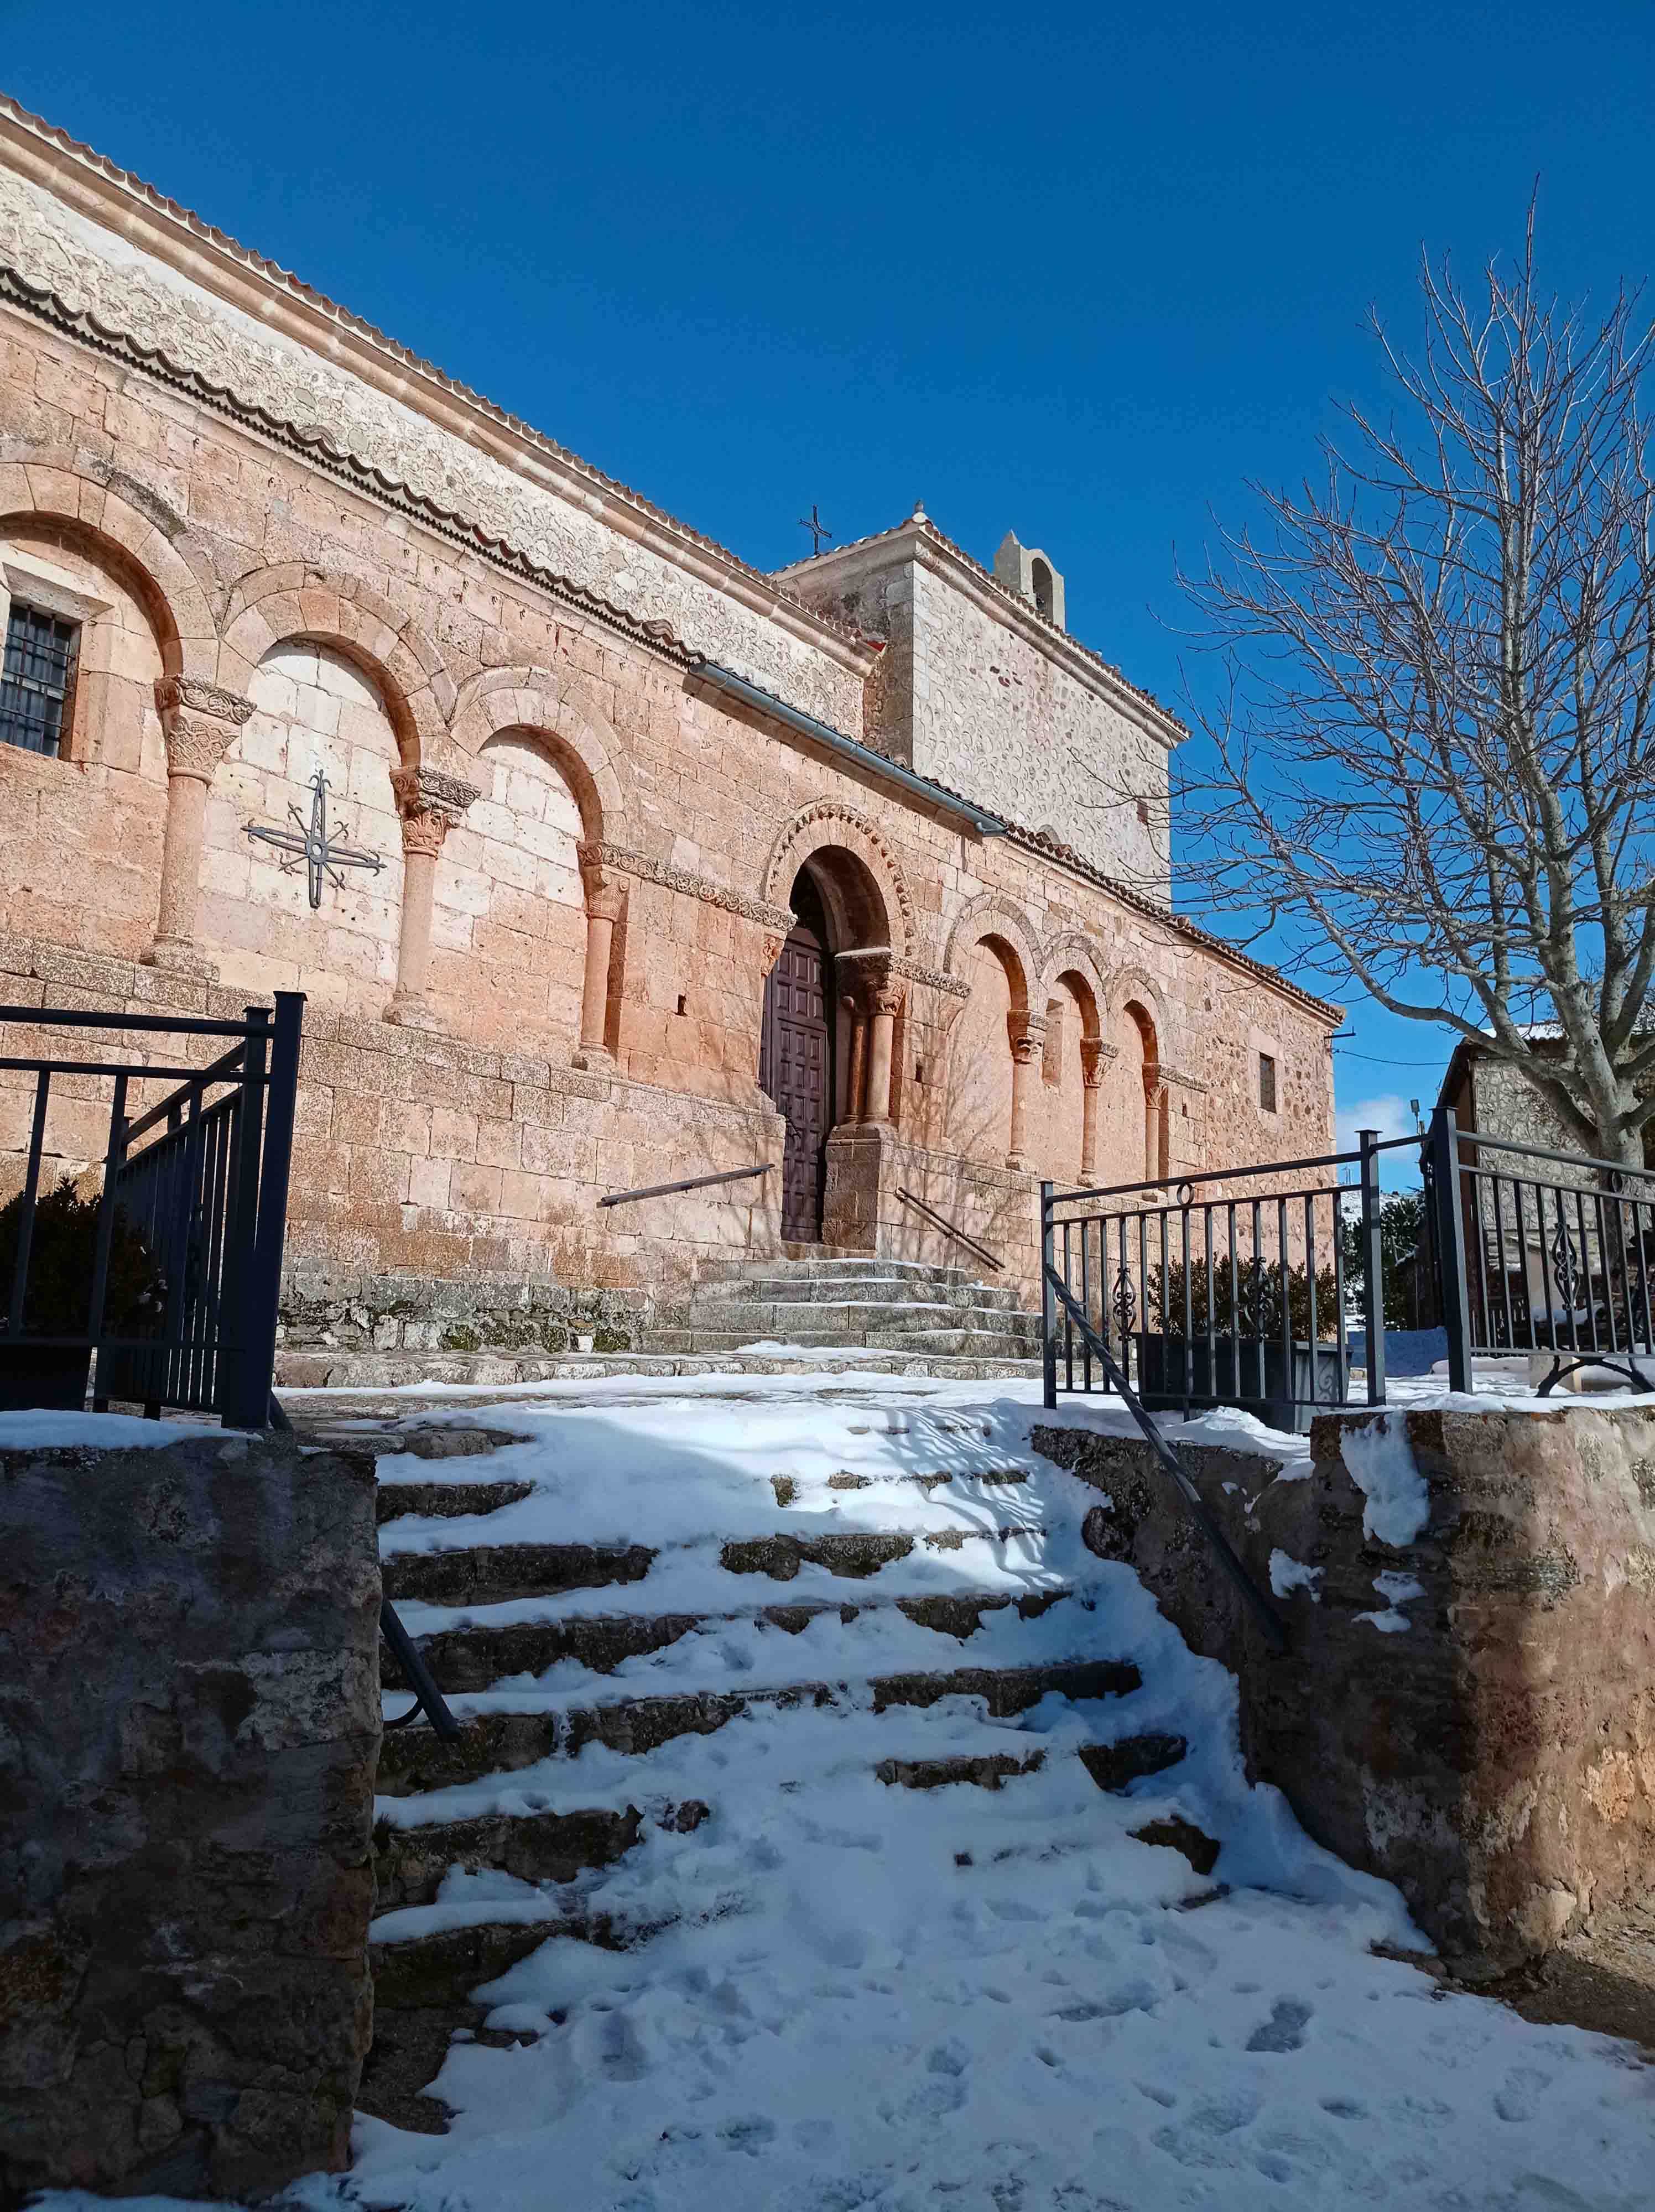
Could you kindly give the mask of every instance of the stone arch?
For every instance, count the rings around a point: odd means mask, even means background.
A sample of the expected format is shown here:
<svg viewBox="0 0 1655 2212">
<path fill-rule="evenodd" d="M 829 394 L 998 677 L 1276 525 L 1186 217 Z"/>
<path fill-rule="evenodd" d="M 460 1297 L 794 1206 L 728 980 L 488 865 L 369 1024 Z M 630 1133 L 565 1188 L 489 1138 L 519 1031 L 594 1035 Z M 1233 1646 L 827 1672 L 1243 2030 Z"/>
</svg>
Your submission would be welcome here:
<svg viewBox="0 0 1655 2212">
<path fill-rule="evenodd" d="M 1005 965 L 1007 951 L 1013 957 L 1007 972 L 1013 984 L 1014 1011 L 1026 1011 L 1046 972 L 1034 934 L 1022 909 L 1001 892 L 981 893 L 963 908 L 950 929 L 943 960 L 944 970 L 959 975 L 964 957 L 977 944 L 990 939 L 998 940 L 995 949 Z"/>
<path fill-rule="evenodd" d="M 212 607 L 218 591 L 210 557 L 184 521 L 159 495 L 143 489 L 143 506 L 114 490 L 69 448 L 32 448 L 24 459 L 0 464 L 0 532 L 9 524 L 63 530 L 98 557 L 106 560 L 138 598 L 155 629 L 166 676 L 211 682 L 216 675 L 219 640 Z"/>
<path fill-rule="evenodd" d="M 423 631 L 360 580 L 293 562 L 264 569 L 241 580 L 231 595 L 219 651 L 216 680 L 222 688 L 245 695 L 255 669 L 274 646 L 302 638 L 330 647 L 358 665 L 378 687 L 392 724 L 404 767 L 436 766 L 443 750 L 455 692 L 435 647 Z"/>
<path fill-rule="evenodd" d="M 449 736 L 452 761 L 460 773 L 490 739 L 507 729 L 519 729 L 539 740 L 568 781 L 581 811 L 583 839 L 587 843 L 631 843 L 636 817 L 624 753 L 616 732 L 581 685 L 535 666 L 490 670 L 461 687 Z"/>
<path fill-rule="evenodd" d="M 1046 947 L 1041 970 L 1043 995 L 1049 998 L 1059 981 L 1070 977 L 1085 987 L 1076 994 L 1086 1024 L 1082 1034 L 1089 1038 L 1101 1037 L 1110 1004 L 1108 984 L 1092 940 L 1080 931 L 1069 931 L 1053 939 Z"/>
<path fill-rule="evenodd" d="M 1162 988 L 1142 967 L 1133 965 L 1116 969 L 1108 978 L 1108 988 L 1101 1005 L 1107 1023 L 1118 1014 L 1133 1012 L 1141 1030 L 1147 1018 L 1158 1061 L 1163 1066 L 1176 1064 L 1175 1039 L 1171 1012 Z"/>
<path fill-rule="evenodd" d="M 913 902 L 898 859 L 874 821 L 838 801 L 818 801 L 802 809 L 784 824 L 773 842 L 763 879 L 763 900 L 772 906 L 785 906 L 796 875 L 808 862 L 817 862 L 811 872 L 850 944 L 875 948 L 880 941 L 873 933 L 883 924 L 889 949 L 900 958 L 909 957 L 916 939 L 916 927 Z M 847 854 L 858 866 L 851 868 L 827 856 Z"/>
</svg>

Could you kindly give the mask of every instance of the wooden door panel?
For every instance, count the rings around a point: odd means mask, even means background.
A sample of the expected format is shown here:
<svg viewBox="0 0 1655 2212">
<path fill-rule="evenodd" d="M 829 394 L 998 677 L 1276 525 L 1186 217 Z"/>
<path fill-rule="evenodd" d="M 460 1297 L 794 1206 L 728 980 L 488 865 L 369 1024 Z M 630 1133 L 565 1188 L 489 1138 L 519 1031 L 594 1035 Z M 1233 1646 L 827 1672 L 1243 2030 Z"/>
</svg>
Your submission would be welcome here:
<svg viewBox="0 0 1655 2212">
<path fill-rule="evenodd" d="M 782 1235 L 788 1241 L 815 1241 L 820 1238 L 826 1139 L 831 1127 L 830 1041 L 825 1000 L 826 960 L 822 945 L 812 932 L 801 927 L 790 934 L 769 983 L 770 1093 L 787 1120 L 782 1182 Z"/>
</svg>

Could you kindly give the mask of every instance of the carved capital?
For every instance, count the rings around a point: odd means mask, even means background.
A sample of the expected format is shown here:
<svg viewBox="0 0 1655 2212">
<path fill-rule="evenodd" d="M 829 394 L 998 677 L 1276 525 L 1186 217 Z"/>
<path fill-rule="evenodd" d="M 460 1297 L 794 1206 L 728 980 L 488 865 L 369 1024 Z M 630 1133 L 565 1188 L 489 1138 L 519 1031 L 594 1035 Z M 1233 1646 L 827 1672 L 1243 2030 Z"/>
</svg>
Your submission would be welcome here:
<svg viewBox="0 0 1655 2212">
<path fill-rule="evenodd" d="M 251 701 L 195 678 L 169 677 L 156 680 L 154 694 L 165 738 L 169 777 L 184 777 L 210 784 L 219 762 L 254 710 Z"/>
<path fill-rule="evenodd" d="M 441 852 L 452 817 L 445 811 L 436 808 L 414 812 L 404 812 L 401 817 L 402 840 L 405 856 L 425 855 L 434 858 Z"/>
<path fill-rule="evenodd" d="M 1013 1059 L 1019 1065 L 1027 1065 L 1032 1062 L 1044 1048 L 1047 1023 L 1046 1017 L 1028 1012 L 1013 1012 L 1007 1016 L 1008 1034 Z"/>
<path fill-rule="evenodd" d="M 158 678 L 154 685 L 155 702 L 162 719 L 181 708 L 204 717 L 229 724 L 233 731 L 241 728 L 254 711 L 253 702 L 242 696 L 198 678 L 179 675 Z"/>
<path fill-rule="evenodd" d="M 1084 1086 L 1088 1089 L 1101 1088 L 1107 1062 L 1117 1056 L 1116 1048 L 1099 1038 L 1081 1038 L 1079 1049 Z"/>
<path fill-rule="evenodd" d="M 587 918 L 618 922 L 624 909 L 627 896 L 625 880 L 604 860 L 602 846 L 582 842 L 576 849 Z"/>
<path fill-rule="evenodd" d="M 436 836 L 439 848 L 447 826 L 459 820 L 481 794 L 478 787 L 456 776 L 430 768 L 402 766 L 391 770 L 390 780 L 397 805 L 405 824 L 405 849 L 428 849 L 408 845 L 408 823 L 422 817 L 437 817 L 442 824 Z"/>
<path fill-rule="evenodd" d="M 210 784 L 220 760 L 238 733 L 234 725 L 212 720 L 174 707 L 162 718 L 169 777 L 192 779 Z"/>
</svg>

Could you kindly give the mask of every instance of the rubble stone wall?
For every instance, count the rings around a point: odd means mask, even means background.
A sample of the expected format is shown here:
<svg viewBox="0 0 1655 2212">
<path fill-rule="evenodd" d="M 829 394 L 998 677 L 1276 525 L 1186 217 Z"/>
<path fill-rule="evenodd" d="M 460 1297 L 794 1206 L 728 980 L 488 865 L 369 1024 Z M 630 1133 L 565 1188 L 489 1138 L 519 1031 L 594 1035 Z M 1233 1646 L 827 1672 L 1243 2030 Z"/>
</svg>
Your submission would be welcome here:
<svg viewBox="0 0 1655 2212">
<path fill-rule="evenodd" d="M 275 1437 L 198 1434 L 191 1440 L 136 1448 L 0 1446 L 0 2203 L 48 2185 L 192 2196 L 262 2194 L 307 2172 L 348 2166 L 351 2116 L 373 2014 L 366 1938 L 374 1896 L 369 1836 L 380 1730 L 377 1557 L 373 1468 Z"/>
<path fill-rule="evenodd" d="M 1249 1451 L 1181 1447 L 1180 1455 L 1249 1571 L 1286 1620 L 1289 1650 L 1274 1654 L 1141 1443 L 1057 1424 L 1036 1432 L 1037 1447 L 1103 1492 L 1086 1524 L 1092 1549 L 1134 1566 L 1194 1648 L 1238 1673 L 1244 1747 L 1252 1773 L 1282 1788 L 1307 1832 L 1350 1862 L 1398 1883 L 1415 1919 L 1462 1974 L 1494 1975 L 1542 1954 L 1605 1906 L 1649 1893 L 1655 1880 L 1655 1407 L 1524 1412 L 1459 1409 L 1318 1417 L 1308 1466 Z M 1374 1454 L 1417 1479 L 1418 1533 L 1374 1500 Z"/>
</svg>

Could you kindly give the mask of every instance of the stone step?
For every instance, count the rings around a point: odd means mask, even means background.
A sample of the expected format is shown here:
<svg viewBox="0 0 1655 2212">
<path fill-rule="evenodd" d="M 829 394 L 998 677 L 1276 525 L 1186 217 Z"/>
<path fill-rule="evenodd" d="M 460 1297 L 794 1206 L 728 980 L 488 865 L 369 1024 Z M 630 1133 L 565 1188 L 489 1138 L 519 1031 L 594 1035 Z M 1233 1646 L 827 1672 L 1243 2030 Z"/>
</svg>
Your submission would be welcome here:
<svg viewBox="0 0 1655 2212">
<path fill-rule="evenodd" d="M 846 1346 L 843 1333 L 788 1328 L 761 1339 L 746 1331 L 672 1329 L 654 1332 L 661 1352 L 721 1358 L 745 1352 L 756 1361 L 770 1360 L 759 1371 L 781 1372 L 800 1363 L 778 1355 L 753 1354 L 751 1346 L 764 1341 L 800 1347 L 812 1356 L 825 1355 L 832 1370 L 925 1374 L 967 1379 L 1007 1379 L 1038 1373 L 1039 1363 L 1020 1337 L 1000 1331 L 958 1331 L 869 1332 L 861 1346 Z M 894 1361 L 890 1368 L 879 1365 L 881 1357 Z"/>
<path fill-rule="evenodd" d="M 837 1706 L 852 1692 L 847 1683 L 806 1680 L 740 1692 L 685 1692 L 569 1706 L 549 1693 L 542 1708 L 517 1700 L 509 1710 L 492 1709 L 461 1694 L 451 1701 L 465 1730 L 460 1739 L 445 1743 L 422 1725 L 387 1735 L 381 1747 L 378 1789 L 381 1796 L 410 1796 L 522 1769 L 547 1759 L 575 1756 L 587 1743 L 600 1743 L 621 1755 L 640 1755 L 683 1735 L 713 1734 L 751 1707 Z M 877 1714 L 898 1706 L 928 1707 L 946 1696 L 981 1697 L 990 1717 L 1004 1719 L 1026 1711 L 1051 1692 L 1075 1699 L 1125 1696 L 1142 1686 L 1138 1668 L 1129 1662 L 1068 1659 L 1020 1667 L 973 1667 L 907 1672 L 872 1678 L 860 1686 Z"/>
<path fill-rule="evenodd" d="M 970 1279 L 970 1271 L 963 1267 L 907 1261 L 872 1255 L 837 1255 L 801 1258 L 760 1258 L 705 1262 L 699 1270 L 698 1285 L 742 1278 L 772 1277 L 797 1280 L 849 1281 L 875 1278 L 896 1278 L 923 1283 L 963 1283 Z"/>
<path fill-rule="evenodd" d="M 924 1309 L 962 1306 L 1015 1312 L 1022 1310 L 1016 1289 L 968 1280 L 956 1284 L 920 1282 L 909 1278 L 874 1277 L 849 1280 L 843 1278 L 756 1276 L 736 1279 L 698 1289 L 690 1303 L 691 1320 L 726 1310 L 732 1305 L 887 1305 Z"/>
<path fill-rule="evenodd" d="M 554 1665 L 572 1662 L 596 1674 L 611 1674 L 627 1660 L 669 1648 L 689 1634 L 709 1626 L 760 1622 L 789 1635 L 801 1634 L 813 1620 L 831 1613 L 845 1624 L 888 1604 L 916 1626 L 963 1643 L 978 1632 L 984 1615 L 1014 1611 L 1024 1620 L 1037 1620 L 1074 1591 L 1062 1587 L 1014 1596 L 995 1591 L 925 1592 L 849 1603 L 823 1598 L 717 1610 L 570 1614 L 543 1621 L 472 1622 L 415 1635 L 415 1640 L 444 1696 L 480 1692 L 502 1680 L 543 1675 Z M 387 1689 L 401 1692 L 406 1685 L 389 1651 L 381 1651 L 382 1681 Z M 758 1564 L 733 1570 L 738 1574 L 770 1571 Z"/>
<path fill-rule="evenodd" d="M 630 1354 L 572 1354 L 543 1358 L 497 1353 L 434 1354 L 346 1351 L 277 1351 L 274 1384 L 282 1393 L 299 1395 L 301 1403 L 287 1408 L 296 1421 L 305 1411 L 301 1395 L 311 1391 L 356 1392 L 368 1397 L 423 1382 L 473 1390 L 484 1387 L 508 1396 L 522 1383 L 595 1382 L 632 1376 L 776 1376 L 799 1373 L 800 1361 L 780 1353 L 756 1353 L 745 1349 L 749 1339 L 691 1350 L 691 1331 L 678 1328 L 654 1332 L 652 1351 Z M 936 1355 L 911 1346 L 897 1352 L 833 1346 L 812 1352 L 810 1370 L 844 1376 L 868 1373 L 959 1381 L 1020 1379 L 1037 1376 L 1040 1363 L 1011 1352 L 974 1349 L 965 1355 Z"/>
<path fill-rule="evenodd" d="M 526 1480 L 459 1485 L 437 1482 L 380 1484 L 376 1503 L 377 1521 L 380 1527 L 403 1517 L 461 1517 L 496 1512 L 532 1495 L 535 1486 Z"/>
<path fill-rule="evenodd" d="M 383 1594 L 392 1601 L 415 1600 L 441 1606 L 481 1605 L 642 1581 L 658 1553 L 645 1546 L 611 1547 L 594 1544 L 525 1544 L 458 1547 L 439 1552 L 392 1552 L 382 1559 Z"/>
<path fill-rule="evenodd" d="M 636 1843 L 643 1827 L 643 1815 L 636 1807 L 621 1808 L 587 1808 L 563 1813 L 490 1814 L 468 1819 L 415 1826 L 395 1825 L 382 1818 L 375 1823 L 373 1838 L 376 1916 L 433 1901 L 448 1870 L 457 1864 L 471 1873 L 487 1868 L 531 1882 L 569 1882 L 580 1873 L 612 1864 Z M 673 1825 L 679 1825 L 679 1808 L 665 1816 Z"/>
<path fill-rule="evenodd" d="M 903 1335 L 940 1330 L 968 1330 L 990 1335 L 1005 1335 L 1038 1345 L 1040 1327 L 1039 1316 L 1024 1314 L 1014 1306 L 986 1306 L 952 1302 L 934 1303 L 812 1299 L 782 1303 L 733 1299 L 692 1307 L 686 1323 L 692 1334 L 745 1332 L 749 1342 L 759 1338 L 795 1341 L 800 1330 L 807 1333 L 808 1341 L 869 1342 L 874 1330 Z"/>
<path fill-rule="evenodd" d="M 404 1936 L 396 1931 L 376 1938 L 370 1929 L 369 1962 L 374 1982 L 375 2010 L 445 2007 L 465 2002 L 473 1989 L 498 1977 L 552 1937 L 566 1937 L 616 1951 L 647 1940 L 671 1923 L 668 1920 L 618 1925 L 610 1915 L 579 1902 L 546 1896 L 545 1917 L 491 1919 Z"/>
<path fill-rule="evenodd" d="M 382 1815 L 373 1833 L 376 1917 L 434 1902 L 450 1871 L 502 1873 L 534 1884 L 569 1884 L 584 1874 L 615 1864 L 653 1829 L 679 1834 L 695 1832 L 713 1816 L 714 1808 L 699 1798 L 655 1802 L 647 1816 L 636 1804 L 528 1813 L 494 1813 L 449 1820 L 396 1825 Z M 911 1747 L 874 1761 L 871 1771 L 885 1785 L 922 1791 L 964 1785 L 997 1790 L 1006 1781 L 1039 1772 L 1047 1759 L 1047 1747 L 1037 1741 L 1025 1751 L 993 1750 L 930 1757 Z M 1188 1747 L 1181 1737 L 1152 1734 L 1078 1746 L 1078 1757 L 1099 1790 L 1123 1791 L 1135 1780 L 1166 1771 L 1183 1759 Z M 805 1778 L 789 1773 L 780 1778 L 781 1786 L 797 1788 Z"/>
</svg>

